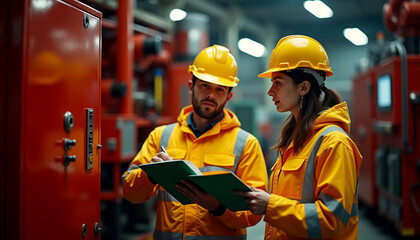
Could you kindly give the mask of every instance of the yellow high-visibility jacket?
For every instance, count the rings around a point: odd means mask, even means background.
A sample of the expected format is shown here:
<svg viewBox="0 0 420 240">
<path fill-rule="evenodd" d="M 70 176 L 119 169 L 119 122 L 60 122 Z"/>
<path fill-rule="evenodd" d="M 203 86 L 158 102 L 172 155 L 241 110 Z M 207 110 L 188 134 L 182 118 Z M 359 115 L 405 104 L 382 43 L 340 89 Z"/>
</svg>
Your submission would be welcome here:
<svg viewBox="0 0 420 240">
<path fill-rule="evenodd" d="M 278 158 L 272 169 L 270 180 L 270 187 L 271 195 L 264 219 L 266 223 L 265 239 L 304 239 L 308 238 L 317 239 L 357 239 L 358 224 L 357 197 L 359 169 L 362 161 L 362 157 L 355 144 L 348 136 L 350 128 L 350 120 L 346 103 L 343 102 L 321 113 L 314 123 L 314 133 L 308 138 L 300 152 L 294 152 L 293 140 L 287 149 L 282 149 L 282 157 Z"/>
<path fill-rule="evenodd" d="M 254 215 L 249 211 L 232 212 L 228 210 L 221 216 L 212 216 L 208 210 L 196 204 L 182 205 L 161 187 L 150 182 L 145 172 L 137 167 L 141 164 L 148 163 L 160 150 L 160 145 L 164 146 L 168 154 L 175 159 L 185 159 L 191 161 L 201 170 L 207 171 L 225 169 L 232 171 L 247 184 L 257 188 L 266 190 L 268 181 L 266 166 L 259 142 L 254 136 L 240 129 L 240 122 L 234 113 L 224 108 L 224 117 L 210 129 L 198 138 L 194 134 L 187 124 L 188 115 L 193 111 L 192 105 L 181 110 L 177 123 L 158 127 L 151 132 L 138 154 L 131 163 L 129 168 L 123 175 L 123 192 L 124 198 L 133 203 L 140 203 L 148 200 L 157 193 L 157 216 L 154 234 L 154 239 L 213 239 L 212 236 L 219 240 L 226 239 L 246 239 L 246 227 L 254 225 L 260 221 L 262 216 Z"/>
</svg>

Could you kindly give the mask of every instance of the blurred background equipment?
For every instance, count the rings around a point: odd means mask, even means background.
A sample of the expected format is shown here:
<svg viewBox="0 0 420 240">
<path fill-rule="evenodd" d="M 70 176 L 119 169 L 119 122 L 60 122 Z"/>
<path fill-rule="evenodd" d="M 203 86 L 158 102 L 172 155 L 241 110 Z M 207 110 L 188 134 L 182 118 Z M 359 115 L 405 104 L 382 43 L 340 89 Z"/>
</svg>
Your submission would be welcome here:
<svg viewBox="0 0 420 240">
<path fill-rule="evenodd" d="M 139 149 L 153 127 L 176 120 L 175 116 L 167 115 L 168 107 L 176 107 L 165 103 L 171 101 L 167 98 L 169 89 L 167 78 L 173 56 L 173 39 L 168 33 L 169 29 L 152 20 L 143 21 L 142 14 L 137 13 L 134 0 L 122 0 L 109 2 L 101 1 L 86 1 L 104 13 L 103 22 L 102 87 L 102 130 L 101 139 L 103 143 L 101 182 L 101 216 L 103 228 L 102 239 L 118 240 L 123 238 L 123 234 L 127 232 L 136 235 L 152 231 L 154 224 L 153 201 L 143 204 L 134 205 L 122 199 L 121 176 L 137 153 Z"/>
<path fill-rule="evenodd" d="M 365 158 L 360 172 L 359 197 L 361 201 L 369 206 L 378 210 L 380 214 L 393 224 L 401 236 L 420 236 L 420 207 L 420 144 L 418 139 L 420 135 L 418 125 L 419 120 L 420 74 L 420 2 L 412 1 L 396 1 L 392 0 L 384 5 L 384 19 L 387 29 L 397 37 L 395 41 L 385 41 L 383 33 L 378 31 L 376 44 L 371 46 L 369 53 L 369 67 L 354 76 L 353 81 L 353 136 Z"/>
</svg>

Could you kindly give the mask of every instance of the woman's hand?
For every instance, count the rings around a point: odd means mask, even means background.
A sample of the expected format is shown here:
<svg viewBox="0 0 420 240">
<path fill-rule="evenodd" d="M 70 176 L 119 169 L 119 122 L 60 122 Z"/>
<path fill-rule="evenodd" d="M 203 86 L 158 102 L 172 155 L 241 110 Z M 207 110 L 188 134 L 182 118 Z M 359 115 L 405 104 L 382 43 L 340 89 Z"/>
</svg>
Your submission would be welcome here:
<svg viewBox="0 0 420 240">
<path fill-rule="evenodd" d="M 252 187 L 251 188 L 254 192 L 238 191 L 234 193 L 245 197 L 245 201 L 248 205 L 250 209 L 251 212 L 256 215 L 261 215 L 265 214 L 268 203 L 271 195 L 263 190 Z"/>
</svg>

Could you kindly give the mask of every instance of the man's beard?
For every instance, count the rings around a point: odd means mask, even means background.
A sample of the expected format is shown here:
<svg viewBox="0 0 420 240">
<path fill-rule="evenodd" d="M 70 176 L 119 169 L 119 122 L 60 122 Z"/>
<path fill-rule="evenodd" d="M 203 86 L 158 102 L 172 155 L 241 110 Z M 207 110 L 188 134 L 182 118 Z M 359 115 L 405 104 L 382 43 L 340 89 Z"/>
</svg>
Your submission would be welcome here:
<svg viewBox="0 0 420 240">
<path fill-rule="evenodd" d="M 193 92 L 192 98 L 192 102 L 193 108 L 195 113 L 202 118 L 210 120 L 214 119 L 220 115 L 223 111 L 226 101 L 222 104 L 219 107 L 218 105 L 214 100 L 208 99 L 204 99 L 200 101 L 202 102 L 206 101 L 214 103 L 216 107 L 217 108 L 213 111 L 206 111 L 205 107 L 201 107 L 199 106 L 200 102 L 199 104 L 197 97 L 196 99 Z"/>
</svg>

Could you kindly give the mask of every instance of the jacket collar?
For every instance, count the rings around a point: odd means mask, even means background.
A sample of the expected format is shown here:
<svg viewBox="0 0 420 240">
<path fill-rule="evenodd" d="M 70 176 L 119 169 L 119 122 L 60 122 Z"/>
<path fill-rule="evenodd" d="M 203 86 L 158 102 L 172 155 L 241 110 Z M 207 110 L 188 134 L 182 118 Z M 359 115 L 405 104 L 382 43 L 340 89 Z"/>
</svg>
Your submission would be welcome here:
<svg viewBox="0 0 420 240">
<path fill-rule="evenodd" d="M 321 130 L 326 126 L 335 125 L 341 128 L 348 134 L 350 134 L 350 121 L 351 123 L 346 101 L 341 103 L 337 104 L 332 107 L 322 111 L 320 115 L 316 119 L 314 122 L 314 135 Z M 282 149 L 284 155 L 290 148 L 291 150 L 294 146 L 294 142 L 293 140 L 286 149 Z"/>
<path fill-rule="evenodd" d="M 216 120 L 207 125 L 203 131 L 198 130 L 194 124 L 193 120 L 193 116 L 194 112 L 191 112 L 188 116 L 187 120 L 187 124 L 188 126 L 193 132 L 197 138 L 202 135 L 209 130 L 214 127 L 214 125 L 218 123 L 223 117 L 224 116 L 223 111 L 220 115 Z"/>
<path fill-rule="evenodd" d="M 241 125 L 236 115 L 231 111 L 225 108 L 224 107 L 223 114 L 223 118 L 218 122 L 209 130 L 204 133 L 201 137 L 202 137 L 219 134 L 220 132 L 231 128 L 240 127 Z M 193 132 L 188 126 L 188 117 L 191 112 L 193 112 L 193 108 L 191 104 L 188 106 L 183 108 L 180 113 L 177 120 L 181 127 L 181 131 L 192 134 L 195 136 Z"/>
</svg>

